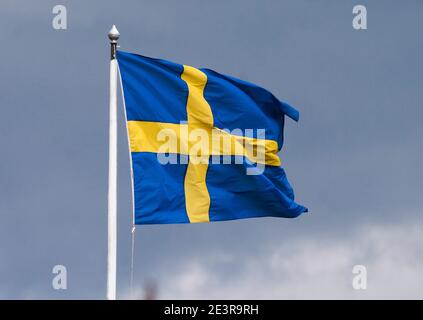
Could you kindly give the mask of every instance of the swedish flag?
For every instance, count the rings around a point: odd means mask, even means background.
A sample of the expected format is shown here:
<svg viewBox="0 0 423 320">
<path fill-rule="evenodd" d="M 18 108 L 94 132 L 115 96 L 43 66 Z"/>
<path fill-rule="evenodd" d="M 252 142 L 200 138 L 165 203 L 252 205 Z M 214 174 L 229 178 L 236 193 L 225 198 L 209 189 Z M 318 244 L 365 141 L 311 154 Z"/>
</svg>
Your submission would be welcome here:
<svg viewBox="0 0 423 320">
<path fill-rule="evenodd" d="M 294 193 L 282 168 L 278 152 L 282 149 L 284 119 L 285 115 L 298 122 L 299 112 L 261 87 L 208 69 L 200 69 L 163 60 L 150 58 L 118 50 L 117 56 L 123 89 L 132 165 L 135 218 L 135 224 L 188 223 L 217 221 L 268 216 L 293 218 L 308 210 L 294 201 Z"/>
</svg>

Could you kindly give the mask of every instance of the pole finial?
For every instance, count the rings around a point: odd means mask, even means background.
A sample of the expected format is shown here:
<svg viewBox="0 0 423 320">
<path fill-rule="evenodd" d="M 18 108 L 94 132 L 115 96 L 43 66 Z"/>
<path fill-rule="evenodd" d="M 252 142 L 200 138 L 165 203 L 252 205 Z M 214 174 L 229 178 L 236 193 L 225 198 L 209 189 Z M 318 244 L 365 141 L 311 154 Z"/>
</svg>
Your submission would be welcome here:
<svg viewBox="0 0 423 320">
<path fill-rule="evenodd" d="M 110 39 L 111 51 L 111 60 L 116 59 L 117 46 L 117 42 L 119 38 L 120 34 L 117 29 L 115 25 L 113 25 L 108 34 L 108 38 Z"/>
<path fill-rule="evenodd" d="M 108 36 L 112 44 L 113 43 L 117 43 L 117 41 L 119 38 L 120 34 L 115 25 L 114 24 L 108 33 Z"/>
</svg>

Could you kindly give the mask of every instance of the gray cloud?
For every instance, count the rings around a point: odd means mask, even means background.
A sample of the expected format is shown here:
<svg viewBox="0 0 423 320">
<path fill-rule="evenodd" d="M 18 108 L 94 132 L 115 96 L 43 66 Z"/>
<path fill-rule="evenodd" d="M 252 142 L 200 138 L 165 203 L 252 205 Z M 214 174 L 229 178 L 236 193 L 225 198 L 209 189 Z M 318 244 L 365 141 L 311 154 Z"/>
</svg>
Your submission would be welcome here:
<svg viewBox="0 0 423 320">
<path fill-rule="evenodd" d="M 349 237 L 334 239 L 323 237 L 306 236 L 293 242 L 281 244 L 268 243 L 259 250 L 246 253 L 221 251 L 212 253 L 204 252 L 204 258 L 192 257 L 172 268 L 172 274 L 166 267 L 161 267 L 156 276 L 161 279 L 162 287 L 160 298 L 171 299 L 176 297 L 180 299 L 304 299 L 422 299 L 423 283 L 415 280 L 420 278 L 423 265 L 423 241 L 421 237 L 420 227 L 422 222 L 418 220 L 400 224 L 370 225 L 359 228 Z M 367 270 L 367 290 L 353 290 L 352 283 L 353 275 L 352 270 L 355 265 L 364 265 Z M 135 297 L 139 296 L 143 291 L 135 289 Z M 127 298 L 132 297 L 128 292 Z"/>
</svg>

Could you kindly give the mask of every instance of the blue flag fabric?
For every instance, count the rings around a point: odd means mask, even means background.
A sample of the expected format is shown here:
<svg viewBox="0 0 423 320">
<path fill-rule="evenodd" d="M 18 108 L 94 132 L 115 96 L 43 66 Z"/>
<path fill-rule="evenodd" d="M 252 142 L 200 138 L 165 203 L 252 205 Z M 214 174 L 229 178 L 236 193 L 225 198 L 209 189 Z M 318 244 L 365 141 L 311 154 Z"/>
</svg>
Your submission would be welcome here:
<svg viewBox="0 0 423 320">
<path fill-rule="evenodd" d="M 199 69 L 163 60 L 150 58 L 135 54 L 118 51 L 117 56 L 123 89 L 128 133 L 131 154 L 134 197 L 135 224 L 191 223 L 218 221 L 267 216 L 293 218 L 308 210 L 294 201 L 294 193 L 281 166 L 279 154 L 283 144 L 283 131 L 285 115 L 298 122 L 299 112 L 286 103 L 280 101 L 268 91 L 256 85 L 206 69 Z"/>
</svg>

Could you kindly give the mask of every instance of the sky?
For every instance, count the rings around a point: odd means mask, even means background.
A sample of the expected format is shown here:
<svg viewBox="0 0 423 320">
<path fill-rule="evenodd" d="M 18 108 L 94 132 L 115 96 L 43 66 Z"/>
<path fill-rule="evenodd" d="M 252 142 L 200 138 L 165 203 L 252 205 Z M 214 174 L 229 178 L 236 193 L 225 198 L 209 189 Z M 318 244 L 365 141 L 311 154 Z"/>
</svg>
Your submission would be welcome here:
<svg viewBox="0 0 423 320">
<path fill-rule="evenodd" d="M 283 166 L 296 193 L 296 200 L 310 209 L 310 213 L 295 219 L 261 218 L 209 224 L 138 226 L 136 231 L 134 265 L 134 289 L 130 291 L 131 241 L 131 191 L 122 102 L 119 96 L 118 215 L 118 298 L 144 298 L 146 285 L 155 284 L 158 298 L 245 299 L 423 299 L 423 206 L 421 193 L 423 188 L 423 107 L 423 39 L 421 33 L 423 21 L 423 3 L 417 0 L 395 1 L 265 0 L 202 1 L 188 0 L 128 1 L 2 0 L 0 4 L 0 26 L 2 42 L 0 53 L 0 299 L 104 299 L 106 292 L 109 48 L 107 33 L 113 23 L 120 31 L 119 49 L 199 67 L 206 67 L 261 85 L 297 108 L 301 113 L 300 122 L 286 121 L 284 146 L 281 153 Z M 352 9 L 357 3 L 367 7 L 367 30 L 354 30 Z M 54 265 L 64 265 L 67 271 L 67 290 L 55 290 L 52 286 Z M 59 4 L 67 8 L 67 30 L 54 30 L 52 8 Z M 367 271 L 367 290 L 355 290 L 352 285 L 355 265 L 363 265 Z"/>
</svg>

